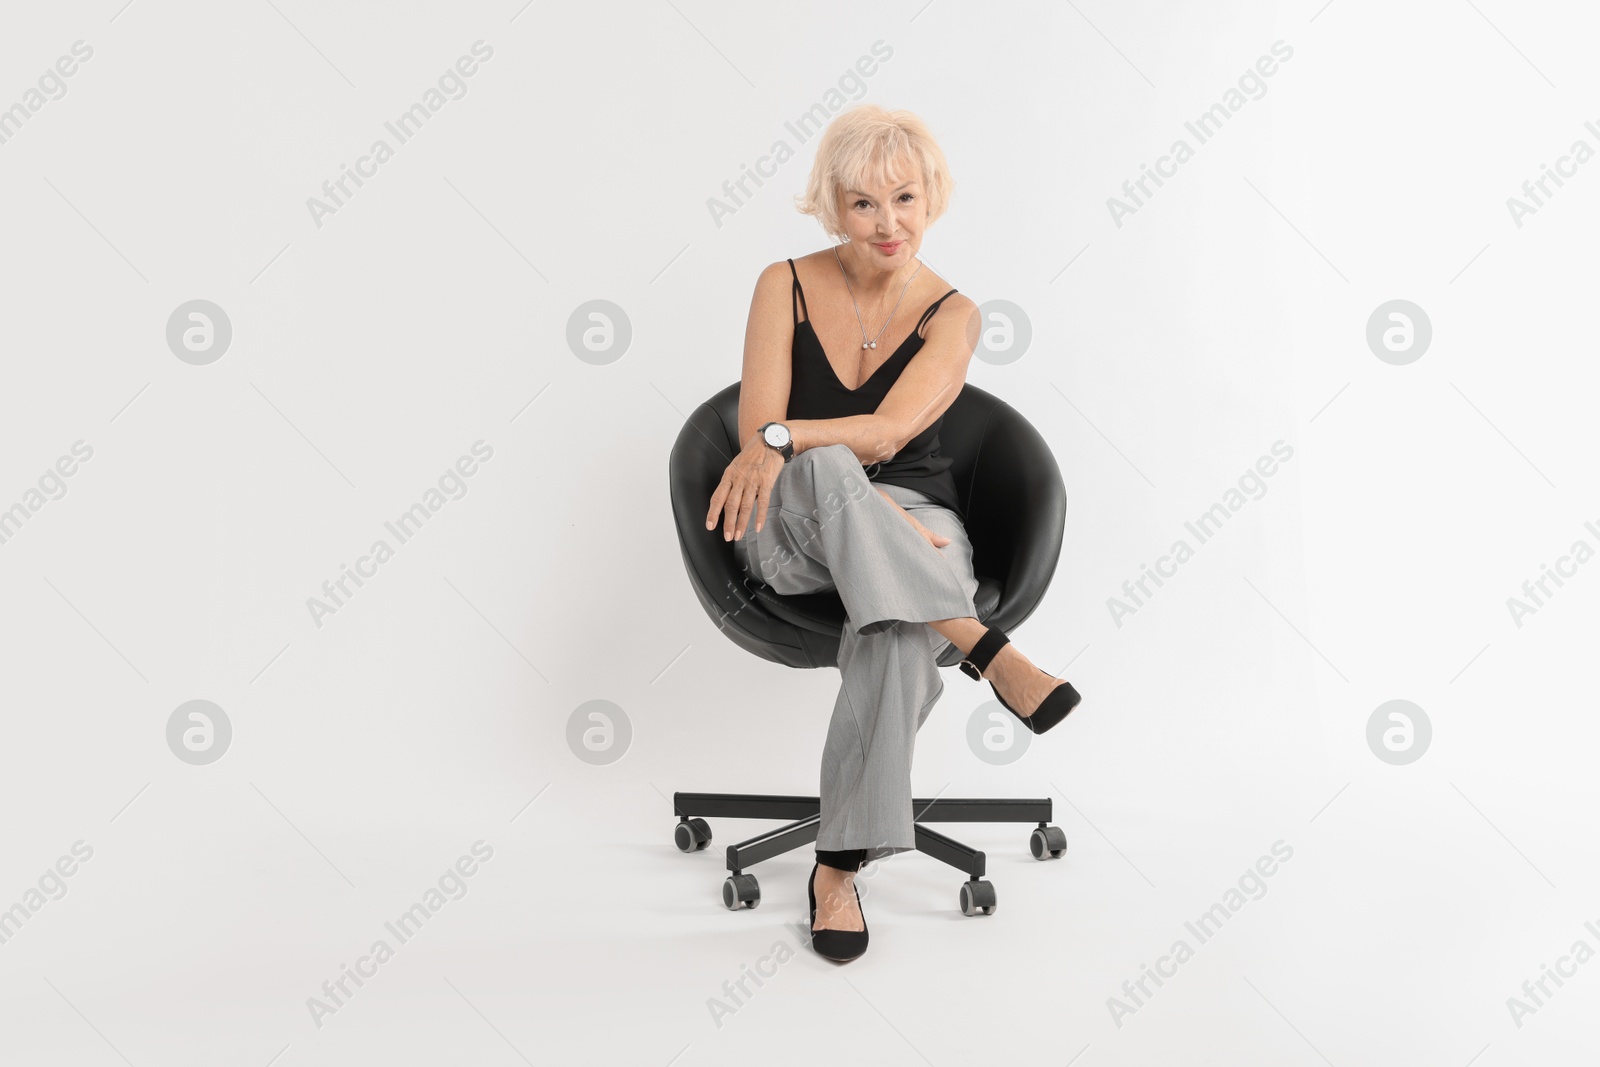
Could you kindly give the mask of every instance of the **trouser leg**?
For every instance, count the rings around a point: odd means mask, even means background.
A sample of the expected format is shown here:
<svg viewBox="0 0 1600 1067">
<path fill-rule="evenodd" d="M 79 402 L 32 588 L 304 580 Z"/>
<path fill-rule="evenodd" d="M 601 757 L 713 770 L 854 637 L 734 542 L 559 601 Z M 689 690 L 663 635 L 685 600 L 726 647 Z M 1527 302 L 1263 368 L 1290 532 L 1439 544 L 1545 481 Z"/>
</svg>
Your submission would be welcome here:
<svg viewBox="0 0 1600 1067">
<path fill-rule="evenodd" d="M 926 624 L 904 622 L 874 634 L 860 634 L 847 627 L 842 635 L 839 662 L 842 681 L 821 757 L 821 816 L 816 847 L 820 850 L 863 849 L 862 862 L 915 848 L 911 777 L 916 735 L 945 688 L 934 659 L 934 648 L 943 640 Z"/>
<path fill-rule="evenodd" d="M 739 550 L 747 570 L 782 595 L 837 589 L 850 617 L 841 637 L 839 660 L 842 682 L 824 746 L 821 771 L 821 816 L 817 844 L 819 862 L 851 871 L 864 861 L 915 848 L 910 775 L 915 736 L 944 688 L 935 661 L 949 643 L 925 622 L 975 615 L 970 543 L 957 515 L 917 492 L 887 485 L 885 489 L 928 528 L 952 539 L 943 549 L 932 545 L 869 483 L 859 462 L 847 447 L 840 445 L 807 450 L 788 463 L 775 484 L 763 531 L 757 534 L 751 521 Z"/>
</svg>

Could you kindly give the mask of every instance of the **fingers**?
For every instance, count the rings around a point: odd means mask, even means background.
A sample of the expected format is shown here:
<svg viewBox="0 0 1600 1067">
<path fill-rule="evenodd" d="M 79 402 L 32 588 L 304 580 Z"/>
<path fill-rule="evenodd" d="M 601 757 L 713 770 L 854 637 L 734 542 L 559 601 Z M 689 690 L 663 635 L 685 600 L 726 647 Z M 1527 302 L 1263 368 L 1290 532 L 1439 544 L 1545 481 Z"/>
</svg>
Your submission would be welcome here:
<svg viewBox="0 0 1600 1067">
<path fill-rule="evenodd" d="M 757 508 L 762 506 L 762 496 L 759 485 L 748 494 L 748 504 L 742 506 L 734 537 L 736 541 L 742 539 L 755 516 Z"/>
<path fill-rule="evenodd" d="M 755 531 L 763 530 L 768 511 L 775 478 L 767 482 L 760 481 L 744 490 L 745 495 L 738 508 L 739 514 L 734 536 L 735 540 L 742 539 L 751 528 L 752 523 Z"/>
<path fill-rule="evenodd" d="M 756 523 L 756 530 L 759 531 L 763 529 L 777 480 L 785 468 L 780 464 L 775 469 L 776 473 L 766 480 L 760 488 L 759 510 Z"/>
<path fill-rule="evenodd" d="M 767 492 L 760 496 L 758 502 L 758 512 L 756 516 L 755 528 L 758 532 L 763 529 L 770 499 L 770 486 Z"/>
<path fill-rule="evenodd" d="M 776 476 L 767 477 L 762 471 L 775 469 L 763 466 L 770 461 L 770 450 L 758 435 L 753 435 L 751 443 L 759 446 L 756 463 L 741 465 L 738 457 L 726 470 L 711 499 L 706 519 L 707 531 L 716 528 L 718 513 L 722 514 L 724 541 L 742 539 L 754 518 L 756 531 L 763 528 L 769 499 Z M 780 464 L 776 469 L 780 475 L 783 468 Z"/>
<path fill-rule="evenodd" d="M 706 520 L 706 527 L 708 531 L 714 528 L 718 514 L 728 493 L 729 483 L 725 475 L 711 498 Z"/>
<path fill-rule="evenodd" d="M 706 519 L 706 530 L 714 529 L 719 511 L 723 518 L 725 541 L 741 539 L 749 527 L 751 518 L 755 519 L 755 529 L 760 530 L 764 524 L 771 487 L 758 483 L 752 486 L 738 482 L 725 475 L 712 497 Z"/>
<path fill-rule="evenodd" d="M 935 547 L 941 548 L 951 543 L 951 537 L 935 532 L 907 513 L 917 530 Z"/>
<path fill-rule="evenodd" d="M 732 535 L 733 540 L 738 540 L 742 538 L 743 531 L 746 524 L 751 501 L 751 495 L 748 489 L 742 489 L 738 506 L 730 512 Z"/>
<path fill-rule="evenodd" d="M 724 541 L 733 539 L 736 525 L 740 517 L 740 512 L 744 496 L 744 490 L 742 486 L 735 485 L 730 487 L 724 510 Z"/>
</svg>

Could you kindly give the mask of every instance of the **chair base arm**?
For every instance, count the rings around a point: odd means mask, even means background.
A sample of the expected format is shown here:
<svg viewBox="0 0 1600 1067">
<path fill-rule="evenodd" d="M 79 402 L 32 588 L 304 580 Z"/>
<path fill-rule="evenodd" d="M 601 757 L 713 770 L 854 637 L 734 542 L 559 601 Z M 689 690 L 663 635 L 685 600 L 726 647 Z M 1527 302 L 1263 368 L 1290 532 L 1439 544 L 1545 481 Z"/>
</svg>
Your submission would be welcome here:
<svg viewBox="0 0 1600 1067">
<path fill-rule="evenodd" d="M 726 863 L 731 876 L 755 864 L 816 842 L 820 821 L 820 799 L 816 796 L 679 792 L 673 794 L 674 813 L 684 821 L 693 817 L 714 818 L 789 819 L 787 824 L 726 847 Z M 916 850 L 966 873 L 970 879 L 981 879 L 985 872 L 986 854 L 922 825 L 927 822 L 1033 822 L 1044 828 L 1053 819 L 1051 798 L 917 798 L 912 800 Z"/>
</svg>

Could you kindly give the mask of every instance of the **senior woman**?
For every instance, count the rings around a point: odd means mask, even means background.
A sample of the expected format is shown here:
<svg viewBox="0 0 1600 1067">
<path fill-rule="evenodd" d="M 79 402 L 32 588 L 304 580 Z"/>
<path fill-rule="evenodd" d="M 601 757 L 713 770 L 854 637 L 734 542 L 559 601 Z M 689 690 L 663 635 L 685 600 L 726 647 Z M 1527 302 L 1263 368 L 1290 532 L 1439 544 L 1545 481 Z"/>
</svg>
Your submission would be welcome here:
<svg viewBox="0 0 1600 1067">
<path fill-rule="evenodd" d="M 935 661 L 949 644 L 961 649 L 965 674 L 989 681 L 1001 703 L 1037 734 L 1060 722 L 1080 701 L 1075 687 L 1035 666 L 1002 632 L 975 619 L 972 553 L 955 485 L 937 439 L 944 412 L 960 393 L 978 334 L 976 306 L 917 259 L 926 228 L 944 213 L 952 185 L 943 154 L 924 124 L 909 111 L 863 105 L 837 116 L 822 136 L 799 211 L 815 216 L 839 245 L 766 267 L 757 281 L 747 324 L 739 406 L 740 453 L 730 462 L 709 504 L 707 530 L 721 522 L 748 572 L 781 595 L 836 590 L 848 612 L 837 660 L 843 678 L 822 753 L 817 861 L 808 884 L 813 948 L 840 962 L 864 953 L 869 935 L 853 880 L 863 862 L 915 848 L 910 771 L 916 733 L 944 690 Z"/>
</svg>

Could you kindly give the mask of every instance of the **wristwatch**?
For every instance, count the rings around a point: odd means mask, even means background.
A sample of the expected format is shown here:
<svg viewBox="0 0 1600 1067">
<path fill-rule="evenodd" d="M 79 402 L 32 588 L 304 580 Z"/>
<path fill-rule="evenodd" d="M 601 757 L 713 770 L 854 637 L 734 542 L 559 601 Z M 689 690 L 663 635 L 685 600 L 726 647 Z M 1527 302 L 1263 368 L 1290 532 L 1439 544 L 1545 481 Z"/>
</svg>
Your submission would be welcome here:
<svg viewBox="0 0 1600 1067">
<path fill-rule="evenodd" d="M 786 463 L 793 455 L 792 437 L 787 426 L 780 422 L 772 421 L 761 426 L 758 431 L 763 438 L 766 444 L 779 451 Z"/>
</svg>

